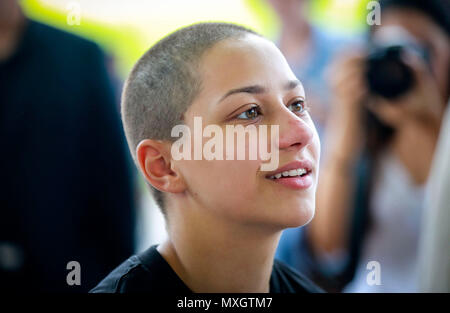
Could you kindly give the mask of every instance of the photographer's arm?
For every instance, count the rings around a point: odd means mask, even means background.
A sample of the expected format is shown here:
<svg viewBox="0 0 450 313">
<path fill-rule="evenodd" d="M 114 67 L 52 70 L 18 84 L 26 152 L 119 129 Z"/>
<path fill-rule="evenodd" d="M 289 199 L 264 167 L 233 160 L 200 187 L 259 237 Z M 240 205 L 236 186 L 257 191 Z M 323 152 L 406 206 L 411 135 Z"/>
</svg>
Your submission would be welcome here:
<svg viewBox="0 0 450 313">
<path fill-rule="evenodd" d="M 308 238 L 314 251 L 318 254 L 339 252 L 347 250 L 347 242 L 352 215 L 353 202 L 352 204 L 356 176 L 354 166 L 360 154 L 363 129 L 361 123 L 361 102 L 367 95 L 363 74 L 363 57 L 358 55 L 345 58 L 337 62 L 331 72 L 331 80 L 335 96 L 327 128 L 326 139 L 326 153 L 321 166 L 318 190 L 316 200 L 316 214 L 309 227 Z"/>
</svg>

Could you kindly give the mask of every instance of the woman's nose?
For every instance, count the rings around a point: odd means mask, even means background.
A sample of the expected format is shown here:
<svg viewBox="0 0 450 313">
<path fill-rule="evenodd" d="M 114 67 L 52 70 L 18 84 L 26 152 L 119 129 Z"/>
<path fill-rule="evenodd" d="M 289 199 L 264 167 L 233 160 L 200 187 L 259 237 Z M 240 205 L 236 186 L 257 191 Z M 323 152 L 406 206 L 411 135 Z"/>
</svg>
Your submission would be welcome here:
<svg viewBox="0 0 450 313">
<path fill-rule="evenodd" d="M 314 132 L 310 125 L 300 117 L 296 116 L 291 112 L 289 112 L 284 117 L 282 123 L 280 120 L 279 139 L 279 150 L 286 150 L 293 149 L 300 150 L 309 145 L 312 141 Z"/>
</svg>

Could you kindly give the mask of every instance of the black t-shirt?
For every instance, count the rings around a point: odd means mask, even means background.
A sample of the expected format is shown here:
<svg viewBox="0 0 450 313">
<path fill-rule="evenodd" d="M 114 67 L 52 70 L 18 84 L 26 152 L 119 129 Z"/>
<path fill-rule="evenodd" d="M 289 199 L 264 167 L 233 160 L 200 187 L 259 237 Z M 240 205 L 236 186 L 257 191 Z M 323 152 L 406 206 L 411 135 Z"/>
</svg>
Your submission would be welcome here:
<svg viewBox="0 0 450 313">
<path fill-rule="evenodd" d="M 166 293 L 179 294 L 188 294 L 192 292 L 177 275 L 166 261 L 157 250 L 155 245 L 145 251 L 137 255 L 133 255 L 114 270 L 94 288 L 89 292 L 94 293 L 118 293 L 141 292 Z M 323 291 L 308 279 L 290 267 L 278 260 L 274 260 L 273 268 L 270 281 L 270 293 L 314 293 Z"/>
</svg>

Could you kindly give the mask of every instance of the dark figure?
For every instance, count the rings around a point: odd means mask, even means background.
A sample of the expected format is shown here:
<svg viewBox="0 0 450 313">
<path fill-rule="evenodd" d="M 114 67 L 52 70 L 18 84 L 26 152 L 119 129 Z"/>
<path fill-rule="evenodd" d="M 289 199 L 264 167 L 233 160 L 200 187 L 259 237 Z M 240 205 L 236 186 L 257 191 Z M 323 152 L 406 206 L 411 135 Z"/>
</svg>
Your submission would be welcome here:
<svg viewBox="0 0 450 313">
<path fill-rule="evenodd" d="M 104 55 L 95 44 L 70 34 L 27 19 L 23 15 L 16 1 L 2 1 L 0 17 L 0 139 L 1 143 L 0 166 L 0 291 L 34 291 L 83 292 L 89 290 L 115 266 L 134 252 L 134 223 L 135 217 L 132 173 L 112 87 L 105 65 Z M 81 285 L 68 286 L 66 278 L 73 268 L 66 268 L 69 261 L 77 261 L 81 267 Z"/>
</svg>

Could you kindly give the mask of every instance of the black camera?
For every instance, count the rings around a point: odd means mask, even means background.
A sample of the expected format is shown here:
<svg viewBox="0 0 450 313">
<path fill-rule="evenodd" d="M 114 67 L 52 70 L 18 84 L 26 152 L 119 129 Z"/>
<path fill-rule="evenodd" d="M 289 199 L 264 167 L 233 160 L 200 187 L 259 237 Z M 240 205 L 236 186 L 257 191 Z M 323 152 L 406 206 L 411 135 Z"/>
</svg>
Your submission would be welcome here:
<svg viewBox="0 0 450 313">
<path fill-rule="evenodd" d="M 412 53 L 419 55 L 428 66 L 430 66 L 429 59 L 429 54 L 426 48 L 419 45 L 414 41 L 406 37 L 399 38 L 398 36 L 379 42 L 372 42 L 367 59 L 367 68 L 366 77 L 368 86 L 371 93 L 376 94 L 388 99 L 393 99 L 409 91 L 415 85 L 413 70 L 402 59 L 402 54 Z"/>
</svg>

